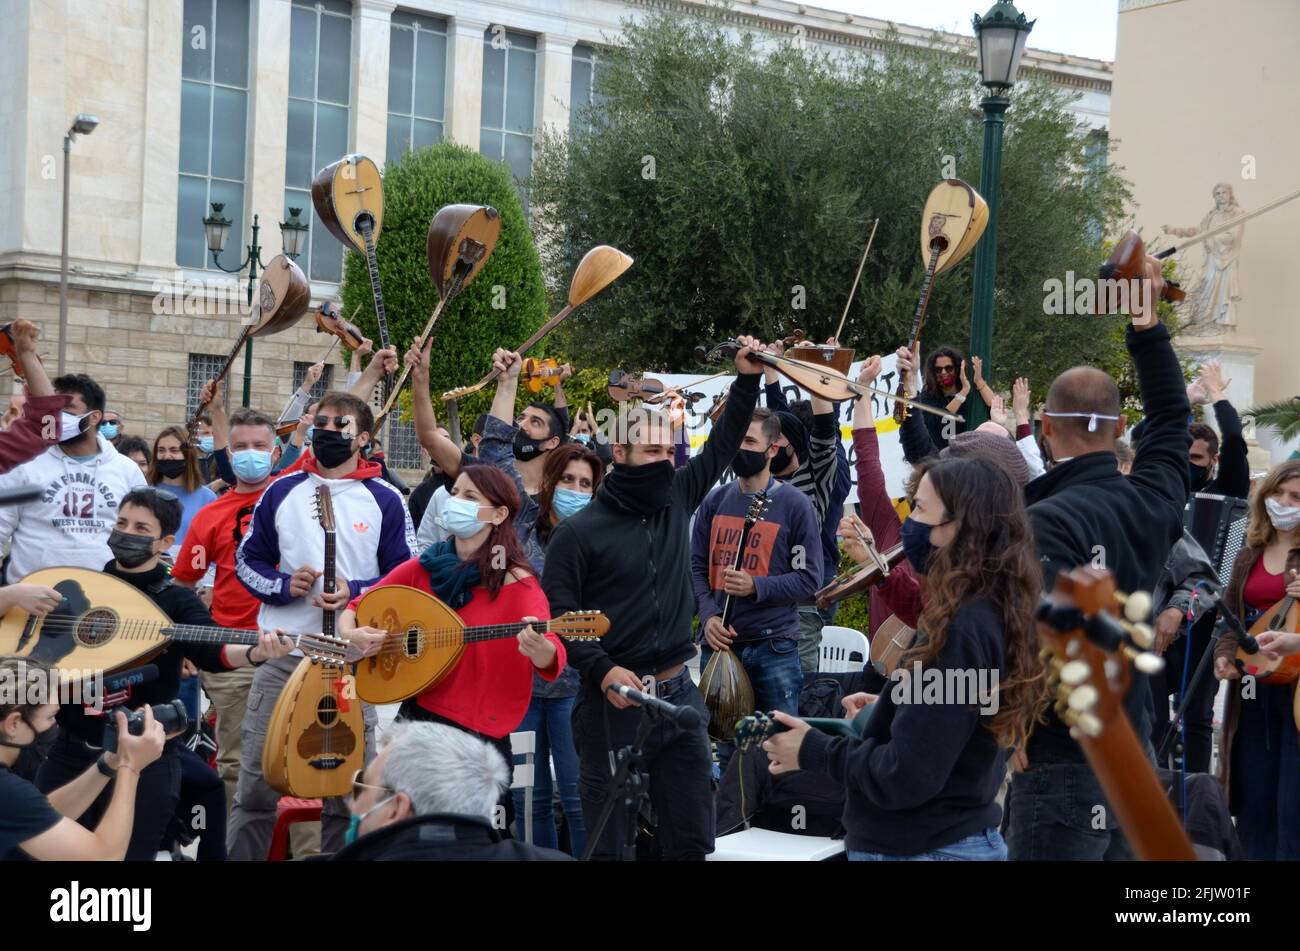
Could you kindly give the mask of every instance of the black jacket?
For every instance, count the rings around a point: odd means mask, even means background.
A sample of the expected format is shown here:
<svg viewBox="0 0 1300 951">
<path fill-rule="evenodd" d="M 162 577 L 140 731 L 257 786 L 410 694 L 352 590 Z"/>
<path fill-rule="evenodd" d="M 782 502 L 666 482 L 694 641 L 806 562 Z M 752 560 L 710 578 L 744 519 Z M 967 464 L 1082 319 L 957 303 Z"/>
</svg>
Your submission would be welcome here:
<svg viewBox="0 0 1300 951">
<path fill-rule="evenodd" d="M 1188 454 L 1191 439 L 1187 426 L 1189 407 L 1181 367 L 1163 324 L 1141 333 L 1128 328 L 1127 345 L 1135 365 L 1146 417 L 1144 431 L 1129 477 L 1120 474 L 1113 451 L 1092 452 L 1061 463 L 1025 486 L 1028 513 L 1043 567 L 1046 589 L 1053 588 L 1058 571 L 1096 564 L 1112 571 L 1120 592 L 1153 591 L 1172 548 L 1182 535 L 1183 513 L 1189 490 Z M 1050 761 L 1084 762 L 1081 748 L 1068 736 L 1068 728 L 1049 711 L 1049 722 L 1034 729 L 1027 750 L 1030 763 Z M 1149 736 L 1150 694 L 1145 678 L 1134 670 L 1126 708 L 1139 737 Z"/>
<path fill-rule="evenodd" d="M 572 857 L 559 851 L 532 846 L 513 839 L 503 840 L 485 820 L 463 815 L 433 814 L 417 816 L 385 827 L 363 836 L 330 857 L 329 861 L 570 861 Z"/>
<path fill-rule="evenodd" d="M 1228 400 L 1220 400 L 1213 405 L 1220 434 L 1219 458 L 1216 476 L 1206 482 L 1202 488 L 1192 487 L 1192 491 L 1243 498 L 1247 498 L 1250 490 L 1250 479 L 1248 452 L 1239 415 Z"/>
<path fill-rule="evenodd" d="M 598 609 L 610 619 L 610 631 L 598 641 L 569 643 L 568 658 L 590 685 L 598 686 L 610 669 L 620 665 L 640 675 L 666 670 L 694 656 L 696 650 L 692 629 L 695 601 L 690 573 L 690 521 L 695 510 L 735 456 L 747 430 L 756 403 L 761 374 L 741 374 L 734 383 L 725 410 L 700 453 L 675 472 L 670 504 L 651 516 L 638 516 L 614 507 L 603 484 L 588 507 L 556 525 L 547 547 L 543 584 L 554 617 L 571 610 Z"/>
</svg>

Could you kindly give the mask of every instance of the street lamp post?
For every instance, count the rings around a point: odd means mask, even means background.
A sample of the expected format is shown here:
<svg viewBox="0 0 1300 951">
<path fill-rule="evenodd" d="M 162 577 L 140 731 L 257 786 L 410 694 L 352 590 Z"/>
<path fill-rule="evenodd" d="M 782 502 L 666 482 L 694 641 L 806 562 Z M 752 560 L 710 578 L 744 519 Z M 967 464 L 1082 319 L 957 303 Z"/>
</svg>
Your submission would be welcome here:
<svg viewBox="0 0 1300 951">
<path fill-rule="evenodd" d="M 1029 21 L 1008 0 L 999 0 L 984 17 L 974 16 L 973 23 L 978 45 L 981 81 L 989 93 L 979 103 L 984 114 L 984 132 L 979 192 L 989 204 L 987 227 L 975 250 L 973 293 L 969 354 L 981 358 L 985 367 L 992 369 L 991 351 L 1000 176 L 1004 115 L 1011 102 L 1005 93 L 1013 87 L 1029 33 L 1036 21 Z M 972 428 L 988 419 L 988 408 L 980 401 L 971 401 L 967 414 Z"/>
<path fill-rule="evenodd" d="M 100 120 L 95 116 L 82 113 L 76 116 L 72 125 L 65 136 L 63 145 L 64 159 L 62 198 L 62 222 L 60 288 L 59 333 L 57 368 L 58 375 L 64 375 L 66 361 L 68 264 L 68 249 L 70 182 L 70 163 L 71 145 L 78 134 L 89 135 L 97 126 Z"/>
<path fill-rule="evenodd" d="M 212 214 L 203 219 L 207 246 L 212 255 L 213 263 L 218 269 L 226 273 L 237 274 L 248 266 L 247 302 L 251 310 L 259 266 L 263 269 L 267 266 L 261 259 L 261 248 L 258 238 L 260 228 L 258 215 L 254 215 L 251 243 L 247 247 L 247 257 L 235 268 L 228 268 L 220 263 L 219 257 L 224 249 L 232 222 L 223 215 L 224 203 L 212 202 Z M 303 239 L 309 226 L 300 219 L 301 208 L 290 208 L 290 218 L 280 223 L 283 249 L 286 256 L 296 259 L 301 252 Z M 242 403 L 246 406 L 251 406 L 252 343 L 251 337 L 245 344 L 245 353 Z"/>
</svg>

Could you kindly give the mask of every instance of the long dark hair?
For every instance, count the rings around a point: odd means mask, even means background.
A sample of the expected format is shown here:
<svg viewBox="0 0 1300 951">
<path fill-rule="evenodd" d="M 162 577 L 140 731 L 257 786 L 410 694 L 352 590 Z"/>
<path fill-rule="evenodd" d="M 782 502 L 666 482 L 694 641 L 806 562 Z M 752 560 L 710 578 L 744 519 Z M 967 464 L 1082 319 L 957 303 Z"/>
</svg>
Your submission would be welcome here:
<svg viewBox="0 0 1300 951">
<path fill-rule="evenodd" d="M 596 453 L 580 443 L 567 443 L 554 449 L 548 455 L 542 471 L 542 486 L 538 497 L 539 515 L 537 521 L 537 536 L 544 546 L 548 542 L 550 533 L 560 520 L 554 512 L 553 503 L 554 492 L 569 464 L 575 460 L 587 463 L 592 470 L 592 489 L 594 493 L 602 478 L 604 466 Z"/>
<path fill-rule="evenodd" d="M 1002 618 L 1005 664 L 999 691 L 999 707 L 988 726 L 1003 746 L 1022 748 L 1034 721 L 1042 715 L 1046 683 L 1044 667 L 1039 660 L 1034 617 L 1043 579 L 1020 488 L 1005 470 L 983 459 L 961 457 L 942 460 L 927 468 L 926 474 L 943 504 L 947 518 L 956 523 L 953 542 L 936 550 L 925 577 L 924 606 L 916 626 L 925 633 L 900 661 L 900 665 L 931 662 L 945 646 L 952 619 L 962 605 L 979 598 L 990 602 Z"/>
<path fill-rule="evenodd" d="M 507 507 L 508 517 L 493 529 L 471 558 L 492 598 L 496 598 L 511 570 L 520 569 L 530 574 L 532 570 L 515 531 L 514 522 L 521 505 L 519 494 L 512 480 L 497 468 L 480 463 L 463 466 L 460 473 L 466 476 L 491 505 Z"/>
<path fill-rule="evenodd" d="M 163 477 L 159 469 L 158 444 L 162 438 L 170 436 L 178 440 L 185 465 L 181 478 L 186 492 L 193 492 L 202 484 L 202 478 L 199 470 L 196 450 L 186 429 L 180 426 L 169 426 L 158 433 L 153 443 L 153 450 L 146 478 L 149 485 L 156 486 L 163 483 Z"/>
<path fill-rule="evenodd" d="M 942 345 L 935 349 L 928 357 L 925 364 L 923 384 L 923 392 L 929 395 L 936 396 L 943 395 L 943 389 L 938 380 L 934 367 L 938 357 L 945 356 L 953 361 L 954 380 L 959 389 L 961 365 L 964 359 L 960 351 L 948 345 Z"/>
</svg>

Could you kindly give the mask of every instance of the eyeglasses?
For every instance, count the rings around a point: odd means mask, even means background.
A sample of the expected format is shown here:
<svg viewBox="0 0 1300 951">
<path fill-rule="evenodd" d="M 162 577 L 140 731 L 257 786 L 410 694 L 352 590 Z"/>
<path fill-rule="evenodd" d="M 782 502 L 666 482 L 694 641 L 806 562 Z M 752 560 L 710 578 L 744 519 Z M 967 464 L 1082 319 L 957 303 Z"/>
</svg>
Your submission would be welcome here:
<svg viewBox="0 0 1300 951">
<path fill-rule="evenodd" d="M 353 772 L 352 783 L 351 797 L 354 801 L 360 797 L 364 789 L 370 789 L 393 793 L 394 791 L 390 787 L 384 786 L 379 786 L 362 782 L 361 778 L 364 772 L 364 767 Z"/>
<path fill-rule="evenodd" d="M 314 427 L 321 429 L 326 429 L 332 422 L 336 429 L 341 431 L 347 428 L 347 426 L 354 422 L 354 418 L 350 415 L 329 416 L 324 414 L 318 414 L 314 416 L 312 423 Z"/>
</svg>

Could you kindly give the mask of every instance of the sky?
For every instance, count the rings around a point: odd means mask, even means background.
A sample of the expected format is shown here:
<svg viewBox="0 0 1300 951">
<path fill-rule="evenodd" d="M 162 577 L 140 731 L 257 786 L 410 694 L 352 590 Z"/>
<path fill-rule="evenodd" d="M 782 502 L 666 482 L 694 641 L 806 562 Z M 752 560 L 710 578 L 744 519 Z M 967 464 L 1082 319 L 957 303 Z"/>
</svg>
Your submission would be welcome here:
<svg viewBox="0 0 1300 951">
<path fill-rule="evenodd" d="M 1118 0 L 1013 0 L 1018 10 L 1036 22 L 1027 43 L 1032 48 L 1114 61 L 1118 7 Z M 809 6 L 883 19 L 924 28 L 943 29 L 957 33 L 972 35 L 971 21 L 974 14 L 985 15 L 995 0 L 807 0 Z"/>
</svg>

